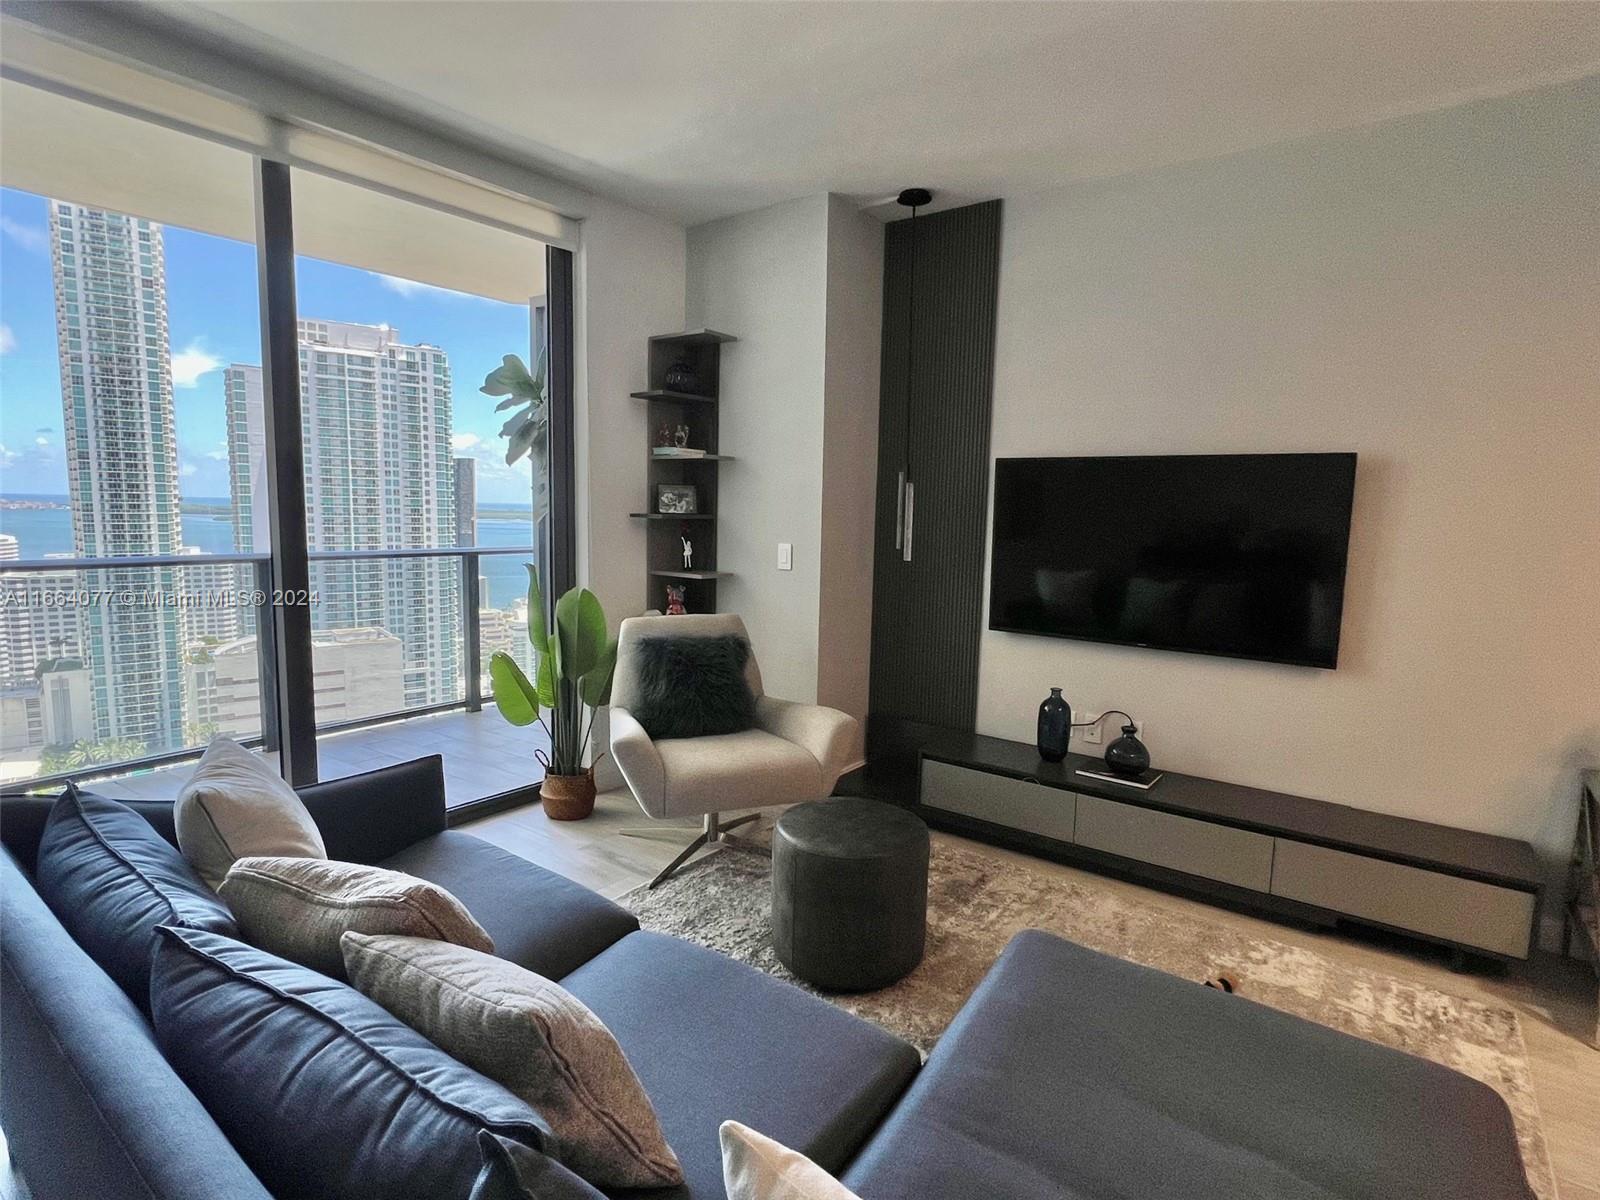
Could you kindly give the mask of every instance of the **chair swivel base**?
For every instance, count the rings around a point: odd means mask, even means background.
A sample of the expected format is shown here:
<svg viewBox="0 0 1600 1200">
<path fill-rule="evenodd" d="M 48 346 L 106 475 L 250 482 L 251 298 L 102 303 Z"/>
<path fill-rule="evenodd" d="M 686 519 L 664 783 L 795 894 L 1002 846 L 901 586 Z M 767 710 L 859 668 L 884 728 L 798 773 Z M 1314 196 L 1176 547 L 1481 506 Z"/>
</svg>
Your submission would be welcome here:
<svg viewBox="0 0 1600 1200">
<path fill-rule="evenodd" d="M 671 877 L 701 848 L 724 839 L 728 831 L 759 819 L 760 813 L 752 813 L 728 822 L 720 822 L 718 813 L 707 813 L 704 818 L 703 831 L 692 841 L 647 885 L 652 890 Z M 668 832 L 664 830 L 622 831 L 625 836 L 638 836 L 657 837 Z"/>
</svg>

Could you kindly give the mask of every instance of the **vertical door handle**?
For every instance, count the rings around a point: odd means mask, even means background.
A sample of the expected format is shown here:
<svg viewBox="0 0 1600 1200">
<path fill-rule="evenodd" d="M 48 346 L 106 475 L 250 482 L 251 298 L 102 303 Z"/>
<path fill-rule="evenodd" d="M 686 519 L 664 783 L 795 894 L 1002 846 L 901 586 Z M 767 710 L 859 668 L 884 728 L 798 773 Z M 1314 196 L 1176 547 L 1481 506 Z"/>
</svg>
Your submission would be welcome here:
<svg viewBox="0 0 1600 1200">
<path fill-rule="evenodd" d="M 908 562 L 912 561 L 913 547 L 914 515 L 914 484 L 908 480 L 905 485 L 903 557 L 903 561 Z"/>
<path fill-rule="evenodd" d="M 896 550 L 902 550 L 905 530 L 905 504 L 906 482 L 905 471 L 897 471 L 896 497 L 895 541 L 894 545 Z"/>
</svg>

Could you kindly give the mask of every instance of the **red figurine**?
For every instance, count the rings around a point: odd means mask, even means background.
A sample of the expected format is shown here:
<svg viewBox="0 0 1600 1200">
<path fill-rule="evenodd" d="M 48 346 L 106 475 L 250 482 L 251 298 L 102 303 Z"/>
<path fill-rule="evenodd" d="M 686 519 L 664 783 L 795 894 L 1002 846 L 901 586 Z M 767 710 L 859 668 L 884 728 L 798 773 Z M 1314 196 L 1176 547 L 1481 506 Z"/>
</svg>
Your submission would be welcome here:
<svg viewBox="0 0 1600 1200">
<path fill-rule="evenodd" d="M 666 588 L 667 600 L 666 615 L 687 615 L 687 610 L 684 603 L 686 585 L 679 585 L 667 584 Z"/>
</svg>

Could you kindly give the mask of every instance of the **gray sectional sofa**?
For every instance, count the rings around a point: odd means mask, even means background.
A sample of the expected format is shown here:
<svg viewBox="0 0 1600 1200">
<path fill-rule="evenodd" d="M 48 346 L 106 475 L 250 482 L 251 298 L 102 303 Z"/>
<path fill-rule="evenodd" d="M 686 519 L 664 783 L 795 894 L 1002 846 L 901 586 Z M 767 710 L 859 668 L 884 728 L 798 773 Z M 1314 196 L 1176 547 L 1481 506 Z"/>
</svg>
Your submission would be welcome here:
<svg viewBox="0 0 1600 1200">
<path fill-rule="evenodd" d="M 911 1045 L 790 985 L 693 944 L 640 930 L 628 911 L 569 881 L 446 825 L 440 761 L 428 759 L 303 790 L 332 858 L 387 865 L 444 885 L 464 902 L 507 958 L 561 982 L 608 1024 L 636 1069 L 686 1170 L 682 1187 L 612 1195 L 667 1200 L 724 1200 L 717 1127 L 735 1118 L 811 1156 L 867 1200 L 1074 1200 L 1078 1198 L 1528 1200 L 1510 1113 L 1493 1091 L 1452 1071 L 1040 933 L 1023 933 L 1012 942 L 923 1066 Z M 144 1016 L 55 919 L 29 881 L 49 801 L 8 797 L 0 807 L 4 923 L 0 933 L 0 1123 L 36 1200 L 249 1200 L 269 1193 L 159 1052 Z M 173 838 L 171 805 L 133 803 L 161 833 Z"/>
</svg>

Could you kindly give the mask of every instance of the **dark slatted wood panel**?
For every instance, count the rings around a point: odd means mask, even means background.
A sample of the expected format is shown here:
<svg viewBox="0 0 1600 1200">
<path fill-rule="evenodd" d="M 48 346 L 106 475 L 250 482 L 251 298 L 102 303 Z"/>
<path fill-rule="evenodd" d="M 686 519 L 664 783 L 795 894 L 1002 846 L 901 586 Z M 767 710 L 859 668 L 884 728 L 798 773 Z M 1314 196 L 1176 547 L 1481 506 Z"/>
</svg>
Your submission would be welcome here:
<svg viewBox="0 0 1600 1200">
<path fill-rule="evenodd" d="M 913 380 L 907 381 L 907 305 L 911 243 L 909 219 L 886 225 L 880 426 L 870 708 L 876 720 L 909 721 L 970 730 L 975 722 L 978 653 L 982 622 L 992 386 L 1001 206 L 995 201 L 918 217 Z M 913 561 L 907 564 L 895 548 L 896 478 L 906 455 L 906 400 L 909 381 L 912 386 L 909 455 L 915 498 Z"/>
</svg>

